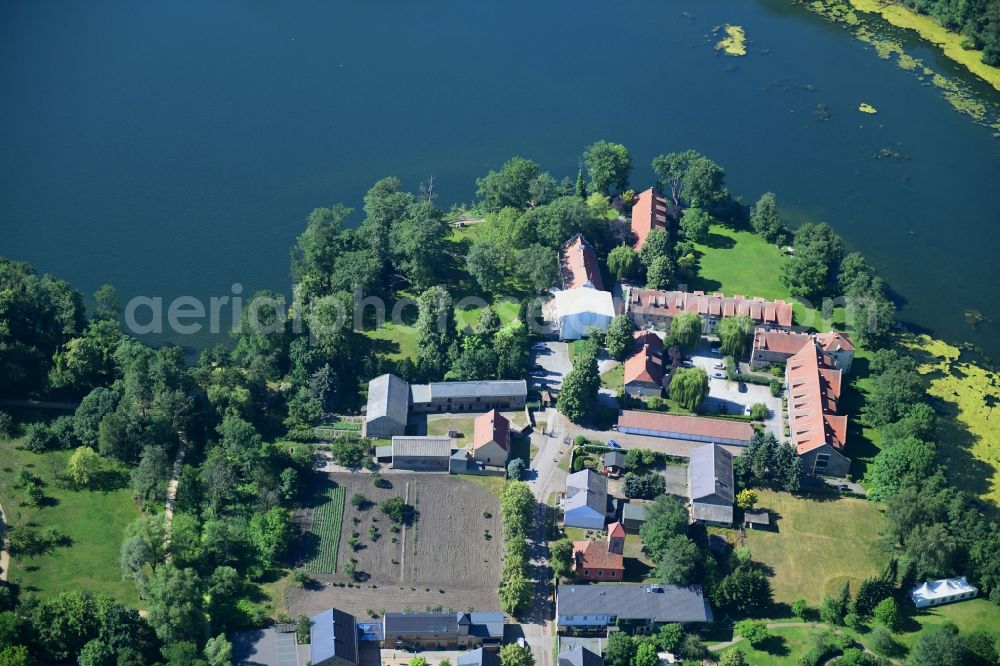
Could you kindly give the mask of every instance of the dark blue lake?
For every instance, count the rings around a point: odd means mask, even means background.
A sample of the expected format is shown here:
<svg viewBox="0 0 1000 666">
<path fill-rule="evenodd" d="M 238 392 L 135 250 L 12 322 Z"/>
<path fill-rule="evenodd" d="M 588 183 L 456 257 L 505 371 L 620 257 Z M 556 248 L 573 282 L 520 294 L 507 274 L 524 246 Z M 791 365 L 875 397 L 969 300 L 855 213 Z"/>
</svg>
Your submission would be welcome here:
<svg viewBox="0 0 1000 666">
<path fill-rule="evenodd" d="M 580 150 L 598 137 L 624 142 L 636 158 L 635 184 L 650 184 L 649 160 L 658 153 L 694 147 L 726 166 L 730 188 L 750 201 L 773 189 L 789 221 L 825 220 L 874 262 L 906 303 L 900 317 L 952 340 L 974 341 L 994 357 L 1000 355 L 998 272 L 1000 205 L 1000 139 L 951 107 L 939 93 L 833 24 L 786 0 L 653 0 L 524 2 L 294 2 L 172 0 L 168 2 L 6 2 L 0 8 L 0 252 L 66 278 L 87 294 L 104 282 L 113 282 L 124 296 L 226 295 L 236 281 L 251 291 L 288 288 L 288 252 L 310 209 L 340 201 L 356 207 L 368 186 L 379 177 L 396 174 L 411 189 L 433 174 L 440 205 L 473 200 L 476 178 L 516 153 L 531 157 L 558 176 L 575 175 Z M 904 46 L 935 70 L 964 80 L 994 105 L 1000 95 L 970 78 L 936 52 L 910 37 Z M 722 23 L 742 25 L 750 41 L 747 57 L 729 58 L 715 51 L 712 29 Z M 965 322 L 964 311 L 979 310 L 987 321 L 974 330 Z M 856 111 L 862 100 L 879 108 L 873 117 Z M 900 159 L 875 157 L 888 146 Z M 829 119 L 816 119 L 818 105 L 826 105 Z"/>
</svg>

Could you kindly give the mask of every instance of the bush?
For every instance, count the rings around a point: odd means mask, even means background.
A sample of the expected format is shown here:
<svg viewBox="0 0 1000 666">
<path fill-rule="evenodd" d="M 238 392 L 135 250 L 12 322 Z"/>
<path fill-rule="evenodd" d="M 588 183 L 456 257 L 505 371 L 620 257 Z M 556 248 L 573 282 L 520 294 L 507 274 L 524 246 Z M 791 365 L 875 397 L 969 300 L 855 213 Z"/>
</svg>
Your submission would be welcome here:
<svg viewBox="0 0 1000 666">
<path fill-rule="evenodd" d="M 772 397 L 777 397 L 781 395 L 782 389 L 782 384 L 777 380 L 771 380 L 769 386 L 770 384 L 770 390 Z"/>
<path fill-rule="evenodd" d="M 0 411 L 0 438 L 6 439 L 14 437 L 16 430 L 12 416 L 6 412 Z"/>
<path fill-rule="evenodd" d="M 630 472 L 626 474 L 624 484 L 624 492 L 627 498 L 644 499 L 652 499 L 666 491 L 666 486 L 664 478 L 660 474 L 653 472 L 641 475 Z"/>
<path fill-rule="evenodd" d="M 508 465 L 507 474 L 509 480 L 521 480 L 524 470 L 524 462 L 519 458 L 514 458 Z"/>
<path fill-rule="evenodd" d="M 42 422 L 36 422 L 28 425 L 25 430 L 25 447 L 32 452 L 40 453 L 55 448 L 55 440 L 47 424 Z"/>
<path fill-rule="evenodd" d="M 350 502 L 355 508 L 359 509 L 363 509 L 367 507 L 369 503 L 368 499 L 361 493 L 355 493 L 350 497 Z"/>
<path fill-rule="evenodd" d="M 734 626 L 734 631 L 749 642 L 752 646 L 756 647 L 765 641 L 770 637 L 766 622 L 762 620 L 751 620 L 747 619 L 736 622 Z"/>
<path fill-rule="evenodd" d="M 768 416 L 769 412 L 768 407 L 762 403 L 754 403 L 750 409 L 750 417 L 752 420 L 759 421 L 765 420 Z"/>
<path fill-rule="evenodd" d="M 380 510 L 394 522 L 401 523 L 405 521 L 408 508 L 403 498 L 397 496 L 384 501 L 380 505 Z"/>
</svg>

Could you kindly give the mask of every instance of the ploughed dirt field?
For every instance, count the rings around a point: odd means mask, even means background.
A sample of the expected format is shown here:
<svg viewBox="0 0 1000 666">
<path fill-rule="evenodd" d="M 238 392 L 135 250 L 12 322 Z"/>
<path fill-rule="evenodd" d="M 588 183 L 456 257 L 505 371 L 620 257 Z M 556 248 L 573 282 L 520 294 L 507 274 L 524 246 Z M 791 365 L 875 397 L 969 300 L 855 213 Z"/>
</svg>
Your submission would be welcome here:
<svg viewBox="0 0 1000 666">
<path fill-rule="evenodd" d="M 288 593 L 288 607 L 291 615 L 309 614 L 333 607 L 367 618 L 371 611 L 423 610 L 430 606 L 458 610 L 498 610 L 497 588 L 503 549 L 498 499 L 479 485 L 447 474 L 385 474 L 382 487 L 374 487 L 368 473 L 335 473 L 328 475 L 331 482 L 343 487 L 346 493 L 342 535 L 338 551 L 338 574 L 312 574 L 319 584 L 312 589 L 291 588 Z M 405 498 L 412 511 L 406 525 L 396 524 L 378 508 L 381 502 L 396 496 Z M 345 567 L 353 558 L 358 579 L 350 589 Z M 309 508 L 296 516 L 302 530 L 308 531 L 311 521 Z M 367 503 L 359 508 L 350 500 L 356 493 L 365 496 Z M 351 545 L 352 538 L 357 541 L 357 549 Z"/>
</svg>

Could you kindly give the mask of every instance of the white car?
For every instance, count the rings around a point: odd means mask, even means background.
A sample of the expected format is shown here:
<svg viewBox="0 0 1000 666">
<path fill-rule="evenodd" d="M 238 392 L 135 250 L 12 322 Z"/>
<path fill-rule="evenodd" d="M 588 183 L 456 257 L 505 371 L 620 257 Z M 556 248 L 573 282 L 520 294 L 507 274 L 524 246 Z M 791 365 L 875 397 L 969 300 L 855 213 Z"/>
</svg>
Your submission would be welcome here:
<svg viewBox="0 0 1000 666">
<path fill-rule="evenodd" d="M 724 363 L 717 363 L 712 367 L 715 369 L 722 370 L 726 367 Z"/>
</svg>

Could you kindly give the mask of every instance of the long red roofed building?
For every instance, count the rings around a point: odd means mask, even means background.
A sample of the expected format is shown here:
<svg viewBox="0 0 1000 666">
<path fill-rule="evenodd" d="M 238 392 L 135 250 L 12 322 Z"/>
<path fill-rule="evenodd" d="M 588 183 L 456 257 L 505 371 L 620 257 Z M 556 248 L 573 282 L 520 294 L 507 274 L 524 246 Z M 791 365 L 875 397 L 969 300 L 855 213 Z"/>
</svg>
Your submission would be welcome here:
<svg viewBox="0 0 1000 666">
<path fill-rule="evenodd" d="M 667 202 L 665 197 L 651 188 L 638 194 L 631 212 L 631 229 L 637 239 L 633 246 L 634 250 L 638 252 L 642 247 L 650 232 L 654 229 L 667 230 Z"/>
<path fill-rule="evenodd" d="M 837 414 L 842 385 L 842 371 L 827 364 L 823 346 L 817 342 L 811 342 L 787 360 L 786 369 L 786 382 L 788 393 L 788 410 L 791 441 L 802 461 L 802 467 L 806 472 L 837 476 L 846 476 L 852 461 L 844 454 L 847 432 L 847 416 Z"/>
</svg>

